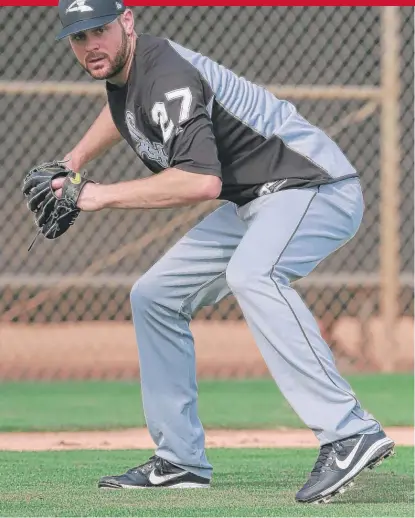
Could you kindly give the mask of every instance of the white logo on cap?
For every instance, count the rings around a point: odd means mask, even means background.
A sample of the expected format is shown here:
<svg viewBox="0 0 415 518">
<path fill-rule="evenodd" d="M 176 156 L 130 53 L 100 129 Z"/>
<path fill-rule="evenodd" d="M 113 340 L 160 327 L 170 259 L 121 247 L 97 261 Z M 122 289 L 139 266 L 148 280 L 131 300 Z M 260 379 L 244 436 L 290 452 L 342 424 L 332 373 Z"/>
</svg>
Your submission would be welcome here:
<svg viewBox="0 0 415 518">
<path fill-rule="evenodd" d="M 117 9 L 119 10 L 122 9 L 122 4 L 118 2 L 115 3 Z"/>
<path fill-rule="evenodd" d="M 70 4 L 66 11 L 66 13 L 71 12 L 84 12 L 93 11 L 93 8 L 87 5 L 84 4 L 86 4 L 86 0 L 76 0 Z"/>
</svg>

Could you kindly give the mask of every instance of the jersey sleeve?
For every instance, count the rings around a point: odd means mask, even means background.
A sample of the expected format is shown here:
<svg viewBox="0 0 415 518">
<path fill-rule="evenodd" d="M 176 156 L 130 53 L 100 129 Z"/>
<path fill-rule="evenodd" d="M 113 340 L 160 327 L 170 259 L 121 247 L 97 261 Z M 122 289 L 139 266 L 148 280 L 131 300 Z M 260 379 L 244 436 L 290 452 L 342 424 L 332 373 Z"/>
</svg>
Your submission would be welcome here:
<svg viewBox="0 0 415 518">
<path fill-rule="evenodd" d="M 213 95 L 202 81 L 197 71 L 184 70 L 183 72 L 159 76 L 149 85 L 148 116 L 150 123 L 161 138 L 168 158 L 169 166 L 190 172 L 213 175 L 221 177 L 221 165 L 218 158 L 218 153 L 211 119 L 208 107 Z"/>
</svg>

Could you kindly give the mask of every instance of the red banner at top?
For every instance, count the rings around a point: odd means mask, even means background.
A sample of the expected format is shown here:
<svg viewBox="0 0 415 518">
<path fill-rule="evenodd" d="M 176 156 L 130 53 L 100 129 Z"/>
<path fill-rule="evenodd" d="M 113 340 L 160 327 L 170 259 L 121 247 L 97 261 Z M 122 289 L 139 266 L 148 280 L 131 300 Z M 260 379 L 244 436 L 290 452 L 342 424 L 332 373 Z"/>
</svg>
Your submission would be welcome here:
<svg viewBox="0 0 415 518">
<path fill-rule="evenodd" d="M 58 0 L 13 0 L 0 0 L 0 6 L 58 6 Z M 376 6 L 395 5 L 385 1 L 379 1 L 373 4 L 369 4 L 364 2 L 354 2 L 353 4 L 349 3 L 348 6 L 372 5 Z M 125 4 L 128 6 L 142 6 L 140 2 L 132 0 L 126 0 Z M 202 6 L 210 6 L 223 5 L 222 3 L 218 4 L 218 3 L 209 2 L 211 3 L 203 2 L 195 5 Z M 283 4 L 285 6 L 303 6 L 303 3 L 292 1 L 292 2 Z M 257 5 L 266 5 L 264 6 L 272 5 L 279 6 L 274 2 L 266 2 L 262 1 L 262 3 Z M 172 3 L 167 1 L 162 4 L 164 6 L 176 6 L 178 2 Z M 333 2 L 323 5 L 327 6 L 337 6 L 341 4 Z M 309 2 L 309 6 L 318 6 L 322 5 L 313 2 Z M 256 6 L 252 2 L 248 2 L 243 6 Z M 413 5 L 411 2 L 398 4 L 401 5 Z M 181 5 L 186 6 L 190 5 L 190 3 L 185 2 Z M 232 1 L 228 6 L 237 6 Z M 151 6 L 155 4 L 147 4 Z M 241 5 L 239 1 L 238 6 Z M 160 1 L 159 3 L 156 5 L 160 5 Z"/>
</svg>

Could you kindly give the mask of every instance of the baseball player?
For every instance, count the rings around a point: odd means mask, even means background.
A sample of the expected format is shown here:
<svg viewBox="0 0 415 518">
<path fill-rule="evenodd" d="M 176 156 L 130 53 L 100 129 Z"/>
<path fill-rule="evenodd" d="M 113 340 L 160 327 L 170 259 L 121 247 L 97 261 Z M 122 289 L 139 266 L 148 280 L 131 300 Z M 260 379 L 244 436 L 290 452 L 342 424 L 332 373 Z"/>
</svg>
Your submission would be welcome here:
<svg viewBox="0 0 415 518">
<path fill-rule="evenodd" d="M 362 408 L 351 388 L 338 372 L 331 352 L 321 335 L 317 323 L 290 283 L 307 275 L 326 257 L 350 240 L 360 227 L 364 206 L 358 174 L 338 147 L 325 133 L 301 117 L 294 106 L 202 55 L 169 40 L 135 32 L 133 14 L 120 0 L 59 0 L 59 13 L 62 26 L 58 39 L 67 37 L 78 62 L 93 79 L 106 81 L 108 103 L 81 141 L 67 155 L 68 165 L 76 172 L 124 138 L 154 176 L 112 184 L 85 183 L 76 203 L 79 210 L 166 208 L 184 206 L 218 198 L 227 201 L 192 229 L 134 284 L 131 293 L 131 305 L 139 352 L 143 404 L 148 428 L 157 448 L 153 458 L 121 475 L 101 477 L 99 488 L 186 487 L 209 488 L 213 468 L 206 457 L 204 432 L 198 416 L 194 345 L 188 322 L 201 307 L 215 303 L 233 292 L 264 359 L 281 392 L 304 423 L 314 432 L 322 447 L 308 480 L 295 496 L 298 502 L 322 502 L 345 489 L 363 469 L 372 467 L 393 453 L 394 442 L 386 436 L 379 422 Z M 52 182 L 57 197 L 62 195 L 63 178 Z"/>
</svg>

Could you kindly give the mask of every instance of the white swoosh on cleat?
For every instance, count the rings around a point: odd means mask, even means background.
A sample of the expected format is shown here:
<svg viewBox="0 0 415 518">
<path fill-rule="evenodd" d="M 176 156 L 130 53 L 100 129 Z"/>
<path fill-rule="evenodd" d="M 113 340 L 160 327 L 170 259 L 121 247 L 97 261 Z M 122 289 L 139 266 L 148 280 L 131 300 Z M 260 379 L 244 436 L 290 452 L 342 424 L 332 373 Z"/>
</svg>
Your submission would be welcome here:
<svg viewBox="0 0 415 518">
<path fill-rule="evenodd" d="M 361 438 L 350 453 L 347 458 L 342 461 L 336 458 L 336 463 L 339 468 L 344 470 L 348 468 L 353 460 L 362 441 L 364 437 L 364 435 L 363 434 Z"/>
<path fill-rule="evenodd" d="M 173 479 L 180 478 L 189 473 L 188 471 L 184 471 L 179 473 L 168 474 L 170 475 L 159 476 L 155 474 L 155 468 L 150 474 L 148 478 L 150 482 L 154 485 L 160 485 L 164 483 Z"/>
</svg>

